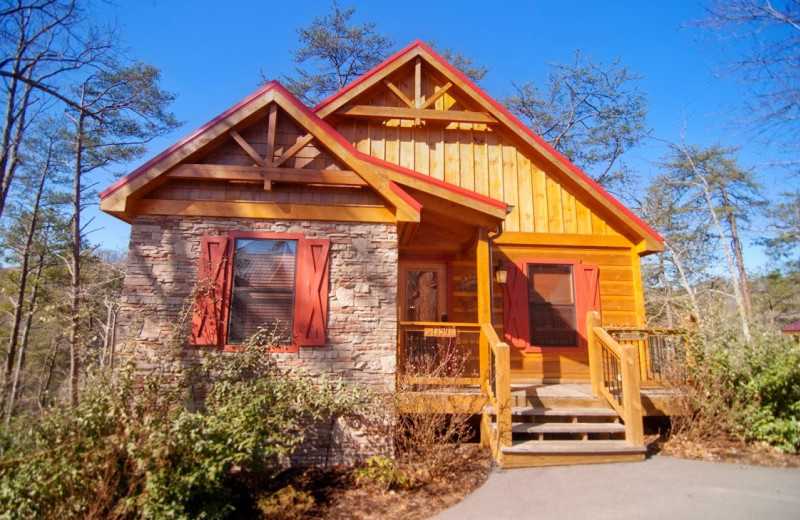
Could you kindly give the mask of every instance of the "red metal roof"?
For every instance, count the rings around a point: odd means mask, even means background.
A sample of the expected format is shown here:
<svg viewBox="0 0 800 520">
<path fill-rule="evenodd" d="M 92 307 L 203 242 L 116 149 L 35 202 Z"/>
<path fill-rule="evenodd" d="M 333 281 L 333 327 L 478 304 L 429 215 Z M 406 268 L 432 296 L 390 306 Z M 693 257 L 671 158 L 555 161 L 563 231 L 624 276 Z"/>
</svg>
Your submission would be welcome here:
<svg viewBox="0 0 800 520">
<path fill-rule="evenodd" d="M 800 319 L 792 323 L 781 329 L 782 334 L 800 334 Z"/>
</svg>

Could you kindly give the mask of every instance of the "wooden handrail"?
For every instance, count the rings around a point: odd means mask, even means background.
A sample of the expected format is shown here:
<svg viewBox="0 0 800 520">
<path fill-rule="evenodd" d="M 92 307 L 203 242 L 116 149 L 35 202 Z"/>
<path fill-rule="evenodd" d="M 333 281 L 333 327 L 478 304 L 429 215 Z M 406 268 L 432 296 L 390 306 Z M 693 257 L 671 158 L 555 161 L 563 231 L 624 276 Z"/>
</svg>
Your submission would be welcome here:
<svg viewBox="0 0 800 520">
<path fill-rule="evenodd" d="M 481 323 L 481 344 L 482 360 L 484 353 L 487 363 L 481 367 L 481 384 L 482 392 L 487 396 L 496 416 L 496 428 L 492 430 L 490 414 L 486 409 L 482 415 L 482 438 L 489 446 L 496 461 L 500 462 L 502 458 L 502 448 L 511 446 L 512 442 L 510 364 L 510 348 L 507 343 L 501 342 L 493 326 L 488 323 Z M 491 376 L 494 371 L 494 385 L 491 384 Z"/>
<path fill-rule="evenodd" d="M 642 419 L 643 415 L 640 388 L 640 369 L 638 349 L 632 345 L 620 345 L 601 325 L 599 312 L 592 312 L 587 315 L 587 330 L 592 391 L 594 395 L 604 397 L 609 403 L 621 416 L 625 426 L 626 440 L 630 445 L 639 446 L 644 444 L 643 423 Z M 604 350 L 618 361 L 621 380 L 621 404 L 617 397 L 612 394 L 606 386 L 604 363 Z"/>
</svg>

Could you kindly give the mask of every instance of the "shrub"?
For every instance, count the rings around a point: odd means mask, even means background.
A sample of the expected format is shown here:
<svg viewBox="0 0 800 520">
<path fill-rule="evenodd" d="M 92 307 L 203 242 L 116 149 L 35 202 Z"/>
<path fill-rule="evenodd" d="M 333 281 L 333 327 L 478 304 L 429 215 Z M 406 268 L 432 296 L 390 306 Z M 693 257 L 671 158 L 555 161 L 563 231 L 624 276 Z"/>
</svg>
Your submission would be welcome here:
<svg viewBox="0 0 800 520">
<path fill-rule="evenodd" d="M 0 431 L 0 503 L 5 504 L 0 518 L 224 518 L 232 514 L 234 496 L 239 494 L 236 475 L 246 471 L 269 479 L 280 469 L 282 461 L 304 440 L 304 426 L 310 420 L 336 417 L 351 413 L 370 396 L 360 389 L 338 382 L 279 372 L 266 350 L 249 347 L 238 353 L 215 353 L 189 374 L 186 383 L 176 388 L 163 388 L 155 378 L 137 386 L 132 368 L 109 377 L 93 376 L 81 403 L 73 409 L 54 408 Z M 189 412 L 184 405 L 190 389 L 197 390 L 201 382 L 207 392 L 203 412 Z"/>
<path fill-rule="evenodd" d="M 692 348 L 694 361 L 690 367 L 687 380 L 681 384 L 689 390 L 681 411 L 673 416 L 673 425 L 677 433 L 693 438 L 707 438 L 721 433 L 766 443 L 786 452 L 797 452 L 800 448 L 800 349 L 788 338 L 764 334 L 756 336 L 751 342 L 745 342 L 732 335 L 706 336 L 698 339 Z"/>
</svg>

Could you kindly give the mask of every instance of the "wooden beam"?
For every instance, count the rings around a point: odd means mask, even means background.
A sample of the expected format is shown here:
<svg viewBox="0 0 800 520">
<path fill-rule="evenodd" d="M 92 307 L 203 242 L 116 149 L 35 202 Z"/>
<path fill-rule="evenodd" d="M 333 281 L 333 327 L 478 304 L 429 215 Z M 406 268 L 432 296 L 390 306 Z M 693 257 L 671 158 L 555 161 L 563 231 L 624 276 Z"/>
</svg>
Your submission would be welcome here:
<svg viewBox="0 0 800 520">
<path fill-rule="evenodd" d="M 266 203 L 149 199 L 141 199 L 135 203 L 135 215 L 166 215 L 220 217 L 329 221 L 394 223 L 395 217 L 392 211 L 384 207 L 368 206 L 305 205 L 297 204 L 276 204 Z"/>
<path fill-rule="evenodd" d="M 389 80 L 385 78 L 384 83 L 403 103 L 407 105 L 408 108 L 414 108 L 414 103 L 401 91 Z"/>
<path fill-rule="evenodd" d="M 421 108 L 421 76 L 422 60 L 418 55 L 415 60 L 415 97 L 414 108 L 418 110 Z M 421 125 L 421 119 L 418 115 L 415 119 L 415 125 Z"/>
<path fill-rule="evenodd" d="M 420 108 L 425 109 L 431 106 L 449 90 L 453 85 L 451 82 L 447 82 L 440 90 L 438 90 L 435 94 L 425 101 Z"/>
<path fill-rule="evenodd" d="M 277 103 L 272 103 L 269 107 L 268 123 L 267 150 L 266 161 L 267 165 L 272 165 L 274 162 L 275 141 L 277 124 L 277 113 L 278 107 Z"/>
<path fill-rule="evenodd" d="M 236 130 L 230 129 L 229 134 L 234 140 L 254 161 L 258 166 L 264 166 L 267 164 L 264 160 L 240 134 Z"/>
<path fill-rule="evenodd" d="M 296 143 L 289 148 L 279 159 L 274 162 L 274 166 L 280 166 L 299 152 L 303 148 L 311 142 L 315 138 L 310 132 L 304 136 L 298 139 Z"/>
<path fill-rule="evenodd" d="M 346 105 L 336 112 L 344 116 L 365 117 L 384 119 L 409 119 L 414 120 L 418 118 L 422 120 L 491 124 L 498 121 L 488 113 L 482 112 L 448 110 L 416 109 L 397 107 L 387 107 L 363 105 Z"/>
<path fill-rule="evenodd" d="M 567 246 L 572 247 L 577 246 L 591 248 L 610 248 L 631 249 L 635 245 L 623 236 L 607 235 L 573 234 L 542 233 L 526 232 L 512 232 L 506 231 L 493 242 L 498 245 L 525 245 L 548 246 Z"/>
<path fill-rule="evenodd" d="M 367 182 L 354 172 L 347 170 L 333 170 L 301 169 L 280 167 L 254 167 L 200 164 L 184 164 L 169 172 L 168 177 L 173 179 L 202 180 L 249 181 L 255 182 L 268 181 L 277 182 L 339 185 L 368 186 Z"/>
</svg>

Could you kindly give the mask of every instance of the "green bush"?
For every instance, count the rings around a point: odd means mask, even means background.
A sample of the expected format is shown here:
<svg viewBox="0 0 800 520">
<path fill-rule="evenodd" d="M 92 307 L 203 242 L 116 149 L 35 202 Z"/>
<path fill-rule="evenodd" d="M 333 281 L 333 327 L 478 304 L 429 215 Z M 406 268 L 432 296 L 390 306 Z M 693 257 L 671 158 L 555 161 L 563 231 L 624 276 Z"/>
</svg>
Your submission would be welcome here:
<svg viewBox="0 0 800 520">
<path fill-rule="evenodd" d="M 698 338 L 693 350 L 695 360 L 690 372 L 690 402 L 686 430 L 697 438 L 721 432 L 768 444 L 787 452 L 800 452 L 800 348 L 788 338 L 763 334 L 746 343 L 733 334 Z"/>
<path fill-rule="evenodd" d="M 188 375 L 186 384 L 166 389 L 155 379 L 137 385 L 132 369 L 108 378 L 99 376 L 92 378 L 77 408 L 52 408 L 39 416 L 20 420 L 0 432 L 0 518 L 226 518 L 234 511 L 234 498 L 242 493 L 237 475 L 245 473 L 271 479 L 279 470 L 281 463 L 304 439 L 303 429 L 307 422 L 350 414 L 370 399 L 368 392 L 331 380 L 280 373 L 265 350 L 250 347 L 239 353 L 215 353 Z M 202 412 L 189 412 L 185 405 L 190 391 L 197 392 L 201 386 L 207 393 Z"/>
</svg>

